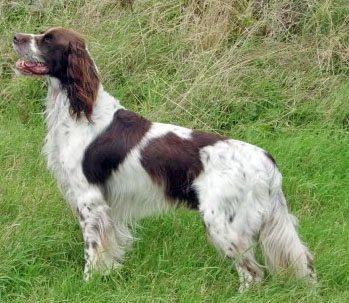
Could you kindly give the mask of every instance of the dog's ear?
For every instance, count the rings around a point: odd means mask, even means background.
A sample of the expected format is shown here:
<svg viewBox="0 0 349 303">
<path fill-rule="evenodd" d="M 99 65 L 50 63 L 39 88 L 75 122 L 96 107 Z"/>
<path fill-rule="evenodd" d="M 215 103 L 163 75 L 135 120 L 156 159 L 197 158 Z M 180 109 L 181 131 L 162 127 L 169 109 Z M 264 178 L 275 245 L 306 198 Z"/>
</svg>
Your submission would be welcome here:
<svg viewBox="0 0 349 303">
<path fill-rule="evenodd" d="M 67 73 L 67 92 L 70 102 L 70 108 L 71 114 L 79 118 L 82 112 L 86 115 L 87 119 L 91 122 L 91 117 L 94 104 L 96 100 L 99 86 L 99 79 L 97 71 L 93 61 L 90 56 L 86 48 L 84 41 L 82 40 L 74 41 L 69 43 Z"/>
</svg>

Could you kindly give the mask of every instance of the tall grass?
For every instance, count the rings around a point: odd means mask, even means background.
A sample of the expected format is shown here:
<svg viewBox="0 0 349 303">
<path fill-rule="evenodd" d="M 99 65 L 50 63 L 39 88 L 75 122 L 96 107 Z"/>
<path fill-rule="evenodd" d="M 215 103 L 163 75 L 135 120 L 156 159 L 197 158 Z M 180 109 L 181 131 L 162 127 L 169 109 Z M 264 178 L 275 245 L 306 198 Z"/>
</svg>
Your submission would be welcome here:
<svg viewBox="0 0 349 303">
<path fill-rule="evenodd" d="M 145 302 L 223 302 L 227 301 L 260 302 L 345 302 L 349 300 L 348 230 L 349 207 L 347 189 L 348 178 L 349 66 L 349 6 L 346 0 L 240 0 L 131 1 L 99 0 L 14 1 L 4 0 L 0 5 L 0 215 L 0 302 L 96 301 Z M 268 278 L 263 285 L 243 295 L 236 295 L 237 277 L 227 261 L 222 260 L 206 242 L 198 215 L 180 210 L 163 217 L 145 220 L 136 233 L 140 238 L 121 272 L 115 273 L 108 279 L 98 278 L 86 285 L 81 282 L 82 260 L 82 241 L 77 225 L 57 190 L 53 179 L 47 172 L 40 151 L 45 131 L 42 116 L 45 85 L 41 80 L 15 77 L 12 68 L 17 57 L 12 50 L 11 42 L 14 31 L 35 32 L 52 26 L 66 26 L 83 33 L 88 41 L 89 49 L 99 68 L 104 86 L 127 107 L 152 119 L 220 133 L 260 145 L 272 152 L 284 174 L 285 189 L 292 209 L 300 219 L 302 235 L 315 254 L 321 284 L 314 290 L 284 277 Z"/>
</svg>

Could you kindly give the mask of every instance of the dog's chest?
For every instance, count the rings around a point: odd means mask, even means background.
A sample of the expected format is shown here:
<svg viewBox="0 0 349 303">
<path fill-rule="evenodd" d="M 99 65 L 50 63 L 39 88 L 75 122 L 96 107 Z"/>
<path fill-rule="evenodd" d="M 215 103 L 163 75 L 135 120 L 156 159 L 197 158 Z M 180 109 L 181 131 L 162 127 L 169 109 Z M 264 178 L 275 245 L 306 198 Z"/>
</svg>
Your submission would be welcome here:
<svg viewBox="0 0 349 303">
<path fill-rule="evenodd" d="M 48 167 L 56 176 L 62 185 L 78 174 L 81 169 L 81 164 L 84 152 L 91 139 L 88 130 L 75 127 L 68 122 L 70 121 L 62 121 L 62 123 L 57 123 L 56 127 L 50 130 L 47 136 L 44 150 L 46 154 Z"/>
<path fill-rule="evenodd" d="M 81 172 L 81 164 L 84 152 L 88 144 L 93 140 L 94 130 L 92 126 L 85 122 L 79 122 L 70 116 L 68 107 L 64 100 L 59 100 L 60 96 L 58 94 L 58 99 L 56 98 L 54 103 L 47 109 L 46 116 L 46 120 L 48 131 L 44 148 L 44 153 L 46 154 L 48 167 L 54 174 L 58 180 L 61 186 L 65 187 L 66 184 L 68 184 L 70 179 L 78 176 Z"/>
</svg>

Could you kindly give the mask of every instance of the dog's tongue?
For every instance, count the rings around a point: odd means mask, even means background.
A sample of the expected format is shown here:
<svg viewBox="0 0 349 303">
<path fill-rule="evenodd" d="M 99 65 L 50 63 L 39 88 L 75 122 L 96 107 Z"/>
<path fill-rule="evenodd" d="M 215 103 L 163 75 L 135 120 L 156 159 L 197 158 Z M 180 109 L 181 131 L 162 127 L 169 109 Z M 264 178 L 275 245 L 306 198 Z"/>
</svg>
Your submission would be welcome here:
<svg viewBox="0 0 349 303">
<path fill-rule="evenodd" d="M 29 67 L 33 67 L 37 65 L 35 62 L 29 61 L 24 61 L 24 66 Z"/>
</svg>

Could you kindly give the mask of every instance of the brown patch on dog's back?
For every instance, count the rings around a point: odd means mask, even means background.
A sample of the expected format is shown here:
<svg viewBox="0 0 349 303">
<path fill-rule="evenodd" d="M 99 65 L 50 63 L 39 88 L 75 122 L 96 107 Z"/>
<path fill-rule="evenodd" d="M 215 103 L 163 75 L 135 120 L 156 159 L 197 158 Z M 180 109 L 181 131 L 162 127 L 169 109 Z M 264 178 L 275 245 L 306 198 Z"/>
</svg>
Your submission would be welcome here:
<svg viewBox="0 0 349 303">
<path fill-rule="evenodd" d="M 101 184 L 107 180 L 113 170 L 117 170 L 118 166 L 122 163 L 131 149 L 137 145 L 150 128 L 151 122 L 139 115 L 128 110 L 120 109 L 114 115 L 113 120 L 106 130 L 99 135 L 86 149 L 83 161 L 83 171 L 85 176 L 90 183 Z"/>
<path fill-rule="evenodd" d="M 161 137 L 153 139 L 145 146 L 141 153 L 141 163 L 144 168 L 151 177 L 153 181 L 165 187 L 165 193 L 168 198 L 181 201 L 186 201 L 190 208 L 197 208 L 199 203 L 196 192 L 192 185 L 193 181 L 200 173 L 203 169 L 203 165 L 200 158 L 200 149 L 206 146 L 215 144 L 217 141 L 224 140 L 224 137 L 217 135 L 203 132 L 193 131 L 191 139 L 185 139 L 180 137 L 174 133 L 170 132 Z"/>
</svg>

